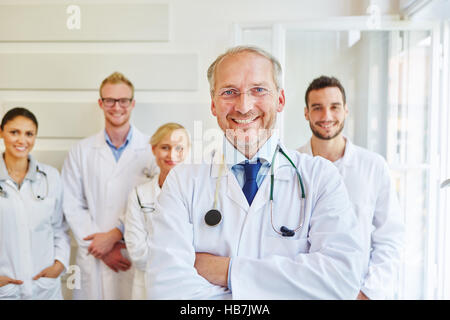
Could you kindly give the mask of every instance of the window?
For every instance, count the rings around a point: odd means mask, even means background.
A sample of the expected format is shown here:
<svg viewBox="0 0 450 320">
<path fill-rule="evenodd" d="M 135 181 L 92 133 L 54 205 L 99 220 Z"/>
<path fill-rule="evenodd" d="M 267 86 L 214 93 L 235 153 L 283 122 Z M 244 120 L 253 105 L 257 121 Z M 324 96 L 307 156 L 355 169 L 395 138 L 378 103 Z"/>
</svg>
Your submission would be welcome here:
<svg viewBox="0 0 450 320">
<path fill-rule="evenodd" d="M 383 30 L 370 30 L 362 18 L 344 18 L 331 21 L 305 22 L 259 26 L 248 25 L 236 27 L 237 34 L 246 35 L 237 38 L 237 43 L 254 44 L 267 48 L 282 61 L 284 71 L 284 86 L 286 93 L 286 104 L 280 127 L 285 144 L 290 148 L 296 149 L 307 141 L 311 134 L 303 113 L 305 91 L 310 81 L 321 75 L 333 75 L 340 79 L 346 89 L 348 106 L 350 111 L 344 132 L 356 144 L 378 153 L 385 157 L 391 169 L 391 175 L 395 182 L 406 228 L 405 243 L 401 267 L 396 278 L 395 297 L 401 299 L 429 299 L 442 298 L 445 291 L 450 294 L 444 283 L 450 283 L 450 275 L 447 270 L 450 265 L 450 259 L 442 253 L 450 248 L 450 229 L 443 229 L 443 223 L 450 227 L 450 218 L 445 217 L 445 198 L 439 188 L 439 176 L 448 169 L 442 160 L 448 159 L 448 122 L 448 105 L 439 103 L 443 98 L 440 49 L 441 31 L 438 25 L 430 23 L 388 21 L 383 24 Z M 449 67 L 447 63 L 447 89 Z M 441 157 L 445 150 L 447 159 Z M 439 118 L 444 113 L 444 119 Z"/>
</svg>

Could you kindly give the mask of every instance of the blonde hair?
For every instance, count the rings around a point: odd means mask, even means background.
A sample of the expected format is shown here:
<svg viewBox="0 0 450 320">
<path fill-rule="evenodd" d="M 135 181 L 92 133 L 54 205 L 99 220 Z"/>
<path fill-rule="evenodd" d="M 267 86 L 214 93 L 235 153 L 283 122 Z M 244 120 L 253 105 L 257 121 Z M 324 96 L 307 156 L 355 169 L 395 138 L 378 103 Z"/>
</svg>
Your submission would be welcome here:
<svg viewBox="0 0 450 320">
<path fill-rule="evenodd" d="M 186 135 L 188 147 L 190 146 L 189 134 L 188 133 L 186 129 L 181 125 L 177 123 L 167 123 L 161 126 L 160 126 L 152 136 L 150 140 L 150 143 L 153 147 L 159 144 L 166 135 L 173 132 L 177 130 L 180 130 Z"/>
<path fill-rule="evenodd" d="M 132 97 L 130 98 L 134 98 L 134 87 L 131 81 L 125 77 L 122 73 L 118 72 L 114 72 L 106 78 L 105 78 L 101 84 L 99 91 L 100 97 L 102 97 L 102 93 L 101 92 L 103 87 L 107 84 L 116 84 L 123 83 L 130 87 L 130 88 L 132 92 Z"/>
<path fill-rule="evenodd" d="M 210 87 L 210 92 L 212 97 L 214 95 L 215 81 L 215 74 L 217 66 L 228 56 L 232 55 L 236 55 L 240 53 L 247 52 L 259 55 L 268 59 L 272 64 L 272 70 L 273 80 L 275 84 L 277 89 L 281 89 L 282 73 L 282 68 L 280 63 L 273 55 L 262 49 L 258 47 L 254 46 L 237 46 L 229 49 L 224 53 L 218 56 L 214 62 L 210 66 L 207 71 L 207 76 Z"/>
</svg>

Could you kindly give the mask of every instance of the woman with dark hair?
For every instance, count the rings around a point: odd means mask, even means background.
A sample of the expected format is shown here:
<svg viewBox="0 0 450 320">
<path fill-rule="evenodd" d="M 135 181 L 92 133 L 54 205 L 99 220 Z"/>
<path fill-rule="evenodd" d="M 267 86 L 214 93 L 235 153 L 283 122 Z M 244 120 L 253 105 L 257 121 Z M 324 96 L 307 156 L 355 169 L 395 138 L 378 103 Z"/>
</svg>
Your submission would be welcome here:
<svg viewBox="0 0 450 320">
<path fill-rule="evenodd" d="M 68 265 L 70 253 L 70 242 L 61 207 L 62 201 L 62 184 L 58 171 L 53 167 L 37 162 L 30 154 L 36 139 L 38 124 L 35 116 L 28 110 L 24 108 L 15 108 L 8 111 L 3 117 L 0 127 L 0 135 L 4 142 L 5 149 L 0 159 L 0 299 L 62 299 L 60 275 Z"/>
</svg>

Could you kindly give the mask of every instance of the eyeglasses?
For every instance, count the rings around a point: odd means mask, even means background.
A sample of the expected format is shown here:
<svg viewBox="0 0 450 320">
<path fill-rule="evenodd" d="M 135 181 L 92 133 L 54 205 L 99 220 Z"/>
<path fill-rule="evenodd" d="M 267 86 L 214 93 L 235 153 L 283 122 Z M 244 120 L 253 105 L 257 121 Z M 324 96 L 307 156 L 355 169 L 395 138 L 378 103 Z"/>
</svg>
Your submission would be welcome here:
<svg viewBox="0 0 450 320">
<path fill-rule="evenodd" d="M 129 107 L 130 104 L 133 99 L 134 98 L 121 98 L 117 99 L 109 98 L 101 98 L 102 101 L 105 107 L 110 108 L 114 106 L 116 102 L 118 102 L 120 106 L 120 107 L 125 108 Z"/>
<path fill-rule="evenodd" d="M 245 94 L 254 98 L 260 100 L 272 95 L 272 93 L 269 89 L 262 87 L 253 87 L 243 92 L 241 92 L 237 89 L 233 88 L 225 88 L 220 90 L 217 95 L 220 99 L 227 102 L 231 102 L 236 100 L 238 98 L 243 94 Z"/>
</svg>

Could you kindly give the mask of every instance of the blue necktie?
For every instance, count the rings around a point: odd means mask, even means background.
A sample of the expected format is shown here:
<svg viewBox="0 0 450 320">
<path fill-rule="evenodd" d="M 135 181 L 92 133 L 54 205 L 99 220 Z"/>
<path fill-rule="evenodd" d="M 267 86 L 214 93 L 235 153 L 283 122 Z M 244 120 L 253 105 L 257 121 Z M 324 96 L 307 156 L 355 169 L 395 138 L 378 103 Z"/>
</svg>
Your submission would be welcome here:
<svg viewBox="0 0 450 320">
<path fill-rule="evenodd" d="M 250 206 L 257 192 L 258 188 L 256 180 L 257 175 L 259 170 L 261 166 L 261 163 L 258 158 L 257 163 L 249 163 L 247 159 L 244 165 L 245 177 L 245 181 L 244 185 L 242 189 L 247 200 Z"/>
</svg>

